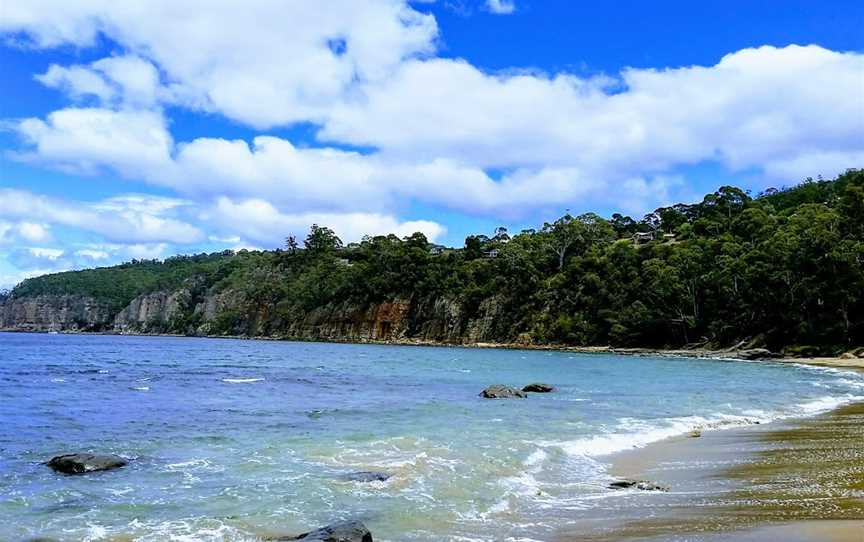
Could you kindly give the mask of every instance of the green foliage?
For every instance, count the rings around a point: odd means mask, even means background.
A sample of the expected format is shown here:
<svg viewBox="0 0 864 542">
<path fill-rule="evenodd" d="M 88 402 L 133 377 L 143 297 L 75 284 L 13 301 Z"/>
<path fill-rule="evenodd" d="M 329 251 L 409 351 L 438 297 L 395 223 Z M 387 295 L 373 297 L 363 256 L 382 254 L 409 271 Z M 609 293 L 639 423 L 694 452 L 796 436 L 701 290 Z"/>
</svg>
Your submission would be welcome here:
<svg viewBox="0 0 864 542">
<path fill-rule="evenodd" d="M 574 217 L 567 215 L 540 228 L 511 236 L 501 227 L 491 236 L 468 236 L 463 248 L 436 252 L 421 233 L 400 239 L 394 235 L 369 237 L 345 247 L 331 229 L 314 224 L 301 249 L 292 236 L 286 241 L 287 251 L 226 253 L 170 258 L 164 262 L 136 261 L 115 267 L 56 274 L 27 280 L 13 290 L 11 295 L 78 294 L 93 296 L 119 309 L 140 293 L 184 287 L 190 291 L 181 316 L 161 325 L 172 332 L 186 332 L 202 325 L 201 315 L 192 310 L 206 293 L 230 292 L 243 302 L 222 310 L 209 325 L 211 334 L 281 334 L 305 318 L 326 318 L 327 310 L 342 303 L 362 305 L 408 298 L 428 308 L 437 299 L 459 302 L 463 332 L 470 319 L 484 317 L 492 300 L 497 308 L 491 340 L 655 347 L 694 344 L 726 346 L 745 341 L 778 350 L 791 345 L 807 345 L 808 353 L 835 351 L 864 343 L 864 171 L 852 170 L 832 181 L 808 181 L 794 188 L 767 191 L 754 198 L 738 188 L 725 186 L 696 203 L 660 208 L 638 221 L 616 213 L 610 221 L 590 213 Z"/>
</svg>

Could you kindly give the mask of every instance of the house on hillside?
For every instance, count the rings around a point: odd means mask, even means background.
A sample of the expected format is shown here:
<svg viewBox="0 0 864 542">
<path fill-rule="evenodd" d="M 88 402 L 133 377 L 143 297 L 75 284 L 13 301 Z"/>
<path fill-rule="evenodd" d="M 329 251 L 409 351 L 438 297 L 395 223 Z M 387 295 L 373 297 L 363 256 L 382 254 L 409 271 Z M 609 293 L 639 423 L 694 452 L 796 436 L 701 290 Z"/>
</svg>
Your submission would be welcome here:
<svg viewBox="0 0 864 542">
<path fill-rule="evenodd" d="M 497 258 L 499 255 L 499 250 L 497 249 L 492 249 L 485 252 L 484 255 L 487 258 Z"/>
<path fill-rule="evenodd" d="M 652 241 L 656 238 L 655 232 L 637 232 L 630 238 L 634 245 L 639 245 L 648 243 Z"/>
</svg>

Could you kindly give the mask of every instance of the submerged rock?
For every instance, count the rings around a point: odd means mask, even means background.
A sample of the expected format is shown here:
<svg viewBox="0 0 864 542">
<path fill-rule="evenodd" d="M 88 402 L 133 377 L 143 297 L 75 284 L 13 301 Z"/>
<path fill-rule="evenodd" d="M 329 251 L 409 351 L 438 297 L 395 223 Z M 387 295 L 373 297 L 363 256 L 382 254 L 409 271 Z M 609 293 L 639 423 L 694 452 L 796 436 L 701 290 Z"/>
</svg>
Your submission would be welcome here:
<svg viewBox="0 0 864 542">
<path fill-rule="evenodd" d="M 57 456 L 48 461 L 47 465 L 55 471 L 67 474 L 80 474 L 99 471 L 109 470 L 121 467 L 128 463 L 126 460 L 118 456 L 109 454 L 102 455 L 82 453 L 76 454 L 69 454 Z"/>
<path fill-rule="evenodd" d="M 496 384 L 488 387 L 481 392 L 480 396 L 488 399 L 511 398 L 526 398 L 528 394 L 523 391 L 504 385 Z"/>
<path fill-rule="evenodd" d="M 282 541 L 297 540 L 303 540 L 307 542 L 374 542 L 370 532 L 362 522 L 358 521 L 346 521 L 329 525 L 313 531 L 296 536 L 286 537 L 281 537 L 277 539 Z"/>
<path fill-rule="evenodd" d="M 554 391 L 554 386 L 548 384 L 542 383 L 532 383 L 521 388 L 523 392 L 548 393 Z"/>
<path fill-rule="evenodd" d="M 386 481 L 392 476 L 387 473 L 375 471 L 359 471 L 357 472 L 349 473 L 341 477 L 344 480 L 358 482 L 365 482 Z"/>
<path fill-rule="evenodd" d="M 608 487 L 611 489 L 625 489 L 634 488 L 645 491 L 655 491 L 668 492 L 669 488 L 649 481 L 639 480 L 622 480 L 610 483 Z"/>
</svg>

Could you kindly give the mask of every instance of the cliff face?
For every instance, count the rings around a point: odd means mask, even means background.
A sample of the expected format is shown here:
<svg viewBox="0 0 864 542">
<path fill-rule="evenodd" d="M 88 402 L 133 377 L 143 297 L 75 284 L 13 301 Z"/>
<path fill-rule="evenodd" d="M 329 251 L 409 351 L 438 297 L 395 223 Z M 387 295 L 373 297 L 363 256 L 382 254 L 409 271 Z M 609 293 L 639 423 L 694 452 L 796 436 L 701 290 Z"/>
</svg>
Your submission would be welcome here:
<svg viewBox="0 0 864 542">
<path fill-rule="evenodd" d="M 65 295 L 63 296 L 42 296 L 22 298 L 9 298 L 0 302 L 0 329 L 7 329 L 24 331 L 103 331 L 109 328 L 113 318 L 113 312 L 109 306 L 92 298 L 81 296 Z"/>
<path fill-rule="evenodd" d="M 289 317 L 277 313 L 273 307 L 257 305 L 249 302 L 239 293 L 231 290 L 216 292 L 212 290 L 196 291 L 193 284 L 174 291 L 157 291 L 138 296 L 117 313 L 91 299 L 73 296 L 44 296 L 33 298 L 13 298 L 0 303 L 0 328 L 25 331 L 107 331 L 119 333 L 172 333 L 202 335 L 224 335 L 269 336 L 306 340 L 352 341 L 400 341 L 413 340 L 452 343 L 470 343 L 500 340 L 505 330 L 495 329 L 502 312 L 502 302 L 495 297 L 483 301 L 473 317 L 467 316 L 462 305 L 457 300 L 444 298 L 400 299 L 364 305 L 345 302 L 319 307 L 305 314 Z"/>
</svg>

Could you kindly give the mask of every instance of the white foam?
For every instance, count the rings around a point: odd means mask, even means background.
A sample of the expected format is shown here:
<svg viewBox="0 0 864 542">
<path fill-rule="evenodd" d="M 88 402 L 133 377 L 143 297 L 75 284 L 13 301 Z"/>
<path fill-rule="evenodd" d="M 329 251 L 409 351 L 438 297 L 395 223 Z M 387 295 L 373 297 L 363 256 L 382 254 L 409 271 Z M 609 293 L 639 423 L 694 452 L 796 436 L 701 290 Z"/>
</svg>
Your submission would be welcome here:
<svg viewBox="0 0 864 542">
<path fill-rule="evenodd" d="M 223 378 L 222 381 L 223 382 L 234 384 L 246 383 L 250 383 L 264 381 L 264 378 Z"/>
<path fill-rule="evenodd" d="M 131 387 L 132 390 L 139 391 L 149 391 L 151 387 L 147 386 L 139 386 L 137 387 Z"/>
<path fill-rule="evenodd" d="M 802 403 L 781 411 L 771 412 L 753 409 L 739 414 L 717 413 L 707 416 L 694 416 L 670 418 L 662 422 L 651 422 L 629 418 L 622 418 L 613 430 L 604 434 L 568 441 L 541 441 L 536 443 L 542 447 L 558 447 L 570 456 L 596 457 L 604 456 L 630 449 L 638 448 L 669 438 L 686 434 L 693 430 L 722 430 L 798 417 L 806 417 L 829 411 L 845 404 L 860 400 L 864 400 L 864 396 L 847 394 L 840 396 L 825 396 Z"/>
</svg>

